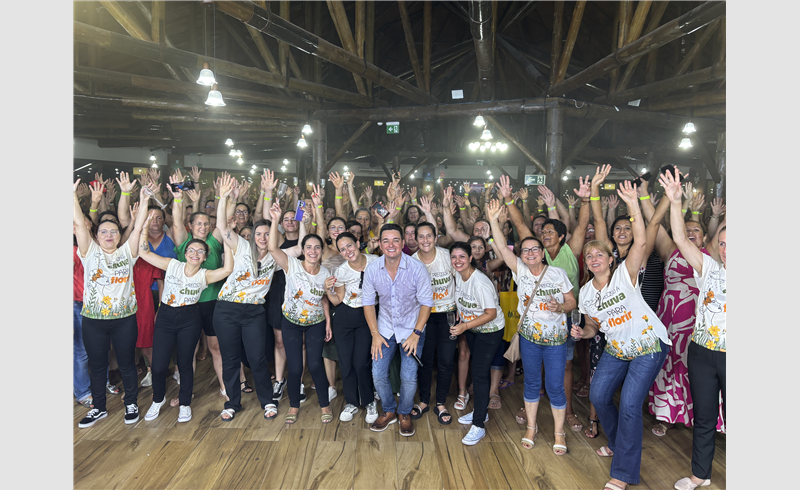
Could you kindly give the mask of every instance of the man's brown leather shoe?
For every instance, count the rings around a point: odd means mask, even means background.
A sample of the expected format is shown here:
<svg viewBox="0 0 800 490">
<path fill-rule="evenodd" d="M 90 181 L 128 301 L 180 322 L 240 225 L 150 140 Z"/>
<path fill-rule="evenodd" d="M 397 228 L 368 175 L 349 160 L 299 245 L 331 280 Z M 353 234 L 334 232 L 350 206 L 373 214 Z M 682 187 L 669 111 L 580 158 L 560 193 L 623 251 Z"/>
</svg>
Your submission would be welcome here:
<svg viewBox="0 0 800 490">
<path fill-rule="evenodd" d="M 370 426 L 370 430 L 378 432 L 381 432 L 387 429 L 389 425 L 397 421 L 397 415 L 393 412 L 385 412 Z"/>
<path fill-rule="evenodd" d="M 415 431 L 413 423 L 410 417 L 410 415 L 406 414 L 399 414 L 400 422 L 400 435 L 403 436 L 409 437 L 414 435 Z"/>
</svg>

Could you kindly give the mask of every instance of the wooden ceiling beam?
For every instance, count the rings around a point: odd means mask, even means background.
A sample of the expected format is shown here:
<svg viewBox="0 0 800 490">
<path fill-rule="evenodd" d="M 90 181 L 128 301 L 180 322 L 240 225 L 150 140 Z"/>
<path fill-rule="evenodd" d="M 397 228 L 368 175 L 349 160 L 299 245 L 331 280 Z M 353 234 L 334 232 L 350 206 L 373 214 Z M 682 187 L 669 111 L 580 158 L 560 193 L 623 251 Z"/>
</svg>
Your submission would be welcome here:
<svg viewBox="0 0 800 490">
<path fill-rule="evenodd" d="M 632 27 L 626 40 L 626 45 L 641 37 L 643 24 L 649 10 L 653 2 L 640 1 L 634 14 Z M 627 66 L 616 88 L 615 92 L 619 92 L 625 90 L 629 85 L 636 70 L 642 58 L 640 57 L 631 61 Z M 653 10 L 650 21 L 644 31 L 645 33 L 649 33 L 658 27 L 669 2 L 657 2 Z"/>
<path fill-rule="evenodd" d="M 489 115 L 486 116 L 487 121 L 493 125 L 501 134 L 518 149 L 521 153 L 544 173 L 547 173 L 542 162 L 537 158 L 516 138 L 493 117 Z"/>
<path fill-rule="evenodd" d="M 142 120 L 166 122 L 178 122 L 194 124 L 212 124 L 230 126 L 262 126 L 283 128 L 287 131 L 299 130 L 303 127 L 299 122 L 259 118 L 232 118 L 175 114 L 169 114 L 142 112 L 132 112 L 131 117 L 135 120 Z"/>
<path fill-rule="evenodd" d="M 431 93 L 431 53 L 432 31 L 432 2 L 424 2 L 423 13 L 423 66 L 422 68 L 424 80 L 424 89 L 427 93 Z"/>
<path fill-rule="evenodd" d="M 401 22 L 403 29 L 404 37 L 410 61 L 413 69 L 417 85 L 421 90 L 425 90 L 425 79 L 423 75 L 415 45 L 413 35 L 413 30 L 410 22 L 405 0 L 398 0 L 397 4 L 399 9 Z"/>
<path fill-rule="evenodd" d="M 726 90 L 713 90 L 689 94 L 672 96 L 663 98 L 659 101 L 646 104 L 643 108 L 650 111 L 659 111 L 672 110 L 681 108 L 705 106 L 717 104 L 725 104 L 726 100 Z"/>
<path fill-rule="evenodd" d="M 676 69 L 673 78 L 683 75 L 686 72 L 705 45 L 711 38 L 723 19 L 717 19 L 706 26 L 701 34 L 697 38 L 693 46 L 686 54 L 680 65 Z"/>
<path fill-rule="evenodd" d="M 494 99 L 494 33 L 491 29 L 492 13 L 492 1 L 470 0 L 469 5 L 469 23 L 476 54 L 480 88 L 480 96 L 483 101 L 490 101 Z"/>
<path fill-rule="evenodd" d="M 340 40 L 344 49 L 354 56 L 359 57 L 347 15 L 342 0 L 327 0 L 326 2 L 332 19 Z M 353 76 L 357 89 L 363 95 L 367 94 L 363 79 L 353 71 Z"/>
<path fill-rule="evenodd" d="M 560 56 L 555 78 L 556 83 L 563 81 L 577 38 L 586 3 L 585 1 L 577 1 L 575 5 L 566 41 L 564 45 L 563 51 Z"/>
<path fill-rule="evenodd" d="M 665 94 L 675 91 L 713 81 L 725 79 L 726 75 L 726 66 L 723 62 L 722 64 L 716 64 L 710 67 L 680 76 L 659 81 L 616 93 L 608 97 L 602 97 L 595 99 L 595 102 L 600 102 L 612 104 L 621 103 L 625 103 L 633 100 Z"/>
<path fill-rule="evenodd" d="M 342 146 L 336 153 L 327 163 L 323 171 L 326 176 L 331 169 L 359 137 L 372 125 L 372 121 L 365 121 L 359 128 Z"/>
<path fill-rule="evenodd" d="M 543 96 L 549 84 L 548 79 L 534 67 L 532 63 L 526 58 L 502 36 L 498 35 L 497 40 L 499 46 L 511 59 L 515 68 L 522 78 L 525 83 L 534 89 L 534 93 Z"/>
</svg>

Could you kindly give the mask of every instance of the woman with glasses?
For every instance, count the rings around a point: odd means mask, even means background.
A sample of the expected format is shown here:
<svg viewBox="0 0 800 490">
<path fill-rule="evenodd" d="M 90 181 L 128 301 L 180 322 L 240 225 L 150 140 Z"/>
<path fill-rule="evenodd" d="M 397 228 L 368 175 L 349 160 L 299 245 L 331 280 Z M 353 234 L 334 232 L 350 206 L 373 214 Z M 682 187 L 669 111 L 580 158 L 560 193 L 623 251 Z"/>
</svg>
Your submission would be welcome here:
<svg viewBox="0 0 800 490">
<path fill-rule="evenodd" d="M 639 483 L 642 454 L 642 405 L 652 384 L 663 365 L 671 345 L 666 329 L 643 298 L 638 282 L 641 265 L 645 261 L 646 235 L 644 221 L 640 213 L 636 188 L 626 181 L 619 186 L 617 192 L 628 207 L 633 230 L 634 240 L 624 261 L 619 265 L 610 247 L 604 242 L 597 240 L 587 243 L 584 247 L 585 284 L 581 287 L 579 306 L 585 320 L 585 326 L 572 325 L 572 337 L 588 339 L 594 337 L 599 330 L 606 334 L 607 346 L 599 362 L 590 387 L 590 399 L 596 410 L 609 442 L 597 451 L 598 456 L 613 457 L 610 470 L 611 479 L 606 485 L 606 489 L 619 490 Z M 621 384 L 619 408 L 614 404 L 614 396 Z"/>
<path fill-rule="evenodd" d="M 344 232 L 337 235 L 336 244 L 345 262 L 335 270 L 325 283 L 326 296 L 332 305 L 337 306 L 336 313 L 332 319 L 332 331 L 337 340 L 337 346 L 346 405 L 340 414 L 340 421 L 350 421 L 357 412 L 359 406 L 365 406 L 367 411 L 366 422 L 372 424 L 378 417 L 377 409 L 373 395 L 372 368 L 370 351 L 372 339 L 361 302 L 364 271 L 368 264 L 378 259 L 375 255 L 361 254 L 359 240 L 349 232 Z"/>
<path fill-rule="evenodd" d="M 180 406 L 178 418 L 178 422 L 188 422 L 192 417 L 190 405 L 192 397 L 193 381 L 193 371 L 192 362 L 201 331 L 201 321 L 198 301 L 202 291 L 211 283 L 221 281 L 233 271 L 233 257 L 229 247 L 225 245 L 224 267 L 213 270 L 206 270 L 201 267 L 208 253 L 209 245 L 201 239 L 193 239 L 186 245 L 185 252 L 186 262 L 160 256 L 149 250 L 147 227 L 158 211 L 150 212 L 141 235 L 140 255 L 146 261 L 156 267 L 165 271 L 164 286 L 159 314 L 155 323 L 153 342 L 153 403 L 145 416 L 145 421 L 151 421 L 158 417 L 161 408 L 165 402 L 166 381 L 172 350 L 177 347 L 177 359 L 181 380 L 179 399 Z"/>
<path fill-rule="evenodd" d="M 524 398 L 527 421 L 527 431 L 521 445 L 526 449 L 533 449 L 536 432 L 536 417 L 538 410 L 542 377 L 541 368 L 544 361 L 545 387 L 550 403 L 555 425 L 554 453 L 559 456 L 566 454 L 567 450 L 564 428 L 567 402 L 563 380 L 563 373 L 566 365 L 568 332 L 565 312 L 573 310 L 577 304 L 573 294 L 573 287 L 564 269 L 546 265 L 544 246 L 537 238 L 530 236 L 520 240 L 520 257 L 516 256 L 507 246 L 498 218 L 501 205 L 495 200 L 488 204 L 487 211 L 490 220 L 493 238 L 490 242 L 496 253 L 501 256 L 513 274 L 519 300 L 517 310 L 522 319 L 518 328 L 521 358 L 525 372 Z"/>
<path fill-rule="evenodd" d="M 113 344 L 124 385 L 125 423 L 132 424 L 138 421 L 138 379 L 135 362 L 135 348 L 138 331 L 136 320 L 137 303 L 132 278 L 133 266 L 138 258 L 140 237 L 147 213 L 141 212 L 137 217 L 130 238 L 120 246 L 121 230 L 115 221 L 105 221 L 98 226 L 95 242 L 83 216 L 76 191 L 81 179 L 77 179 L 73 189 L 73 223 L 79 258 L 84 267 L 83 307 L 81 311 L 83 340 L 89 363 L 93 407 L 79 423 L 79 428 L 90 427 L 107 416 L 106 405 L 106 389 L 109 347 Z M 149 197 L 144 186 L 140 191 L 140 202 L 146 203 Z"/>
</svg>

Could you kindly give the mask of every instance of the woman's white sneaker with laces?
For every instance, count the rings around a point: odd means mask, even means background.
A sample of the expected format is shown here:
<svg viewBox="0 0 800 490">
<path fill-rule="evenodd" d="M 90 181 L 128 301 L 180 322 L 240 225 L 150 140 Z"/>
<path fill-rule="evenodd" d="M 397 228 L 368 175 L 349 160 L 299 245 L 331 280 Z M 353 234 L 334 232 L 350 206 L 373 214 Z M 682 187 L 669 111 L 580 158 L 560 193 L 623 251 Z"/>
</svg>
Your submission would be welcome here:
<svg viewBox="0 0 800 490">
<path fill-rule="evenodd" d="M 462 440 L 462 443 L 466 445 L 474 445 L 478 443 L 481 439 L 485 437 L 486 432 L 485 429 L 472 425 L 469 431 Z"/>
<path fill-rule="evenodd" d="M 375 400 L 366 406 L 367 413 L 365 418 L 365 422 L 369 424 L 373 424 L 377 420 L 378 416 L 377 408 Z"/>
<path fill-rule="evenodd" d="M 178 423 L 182 423 L 190 421 L 192 417 L 192 414 L 190 406 L 181 405 L 179 410 Z"/>
<path fill-rule="evenodd" d="M 354 416 L 358 411 L 358 407 L 352 404 L 346 404 L 341 413 L 340 414 L 340 421 L 348 422 L 353 420 Z"/>
<path fill-rule="evenodd" d="M 151 421 L 157 418 L 159 415 L 161 407 L 166 403 L 166 397 L 159 403 L 153 402 L 153 403 L 148 410 L 145 416 L 145 421 Z"/>
<path fill-rule="evenodd" d="M 461 424 L 466 425 L 472 424 L 474 411 L 473 411 L 458 418 L 458 422 Z M 489 421 L 489 416 L 487 411 L 487 413 L 484 422 L 485 423 Z"/>
</svg>

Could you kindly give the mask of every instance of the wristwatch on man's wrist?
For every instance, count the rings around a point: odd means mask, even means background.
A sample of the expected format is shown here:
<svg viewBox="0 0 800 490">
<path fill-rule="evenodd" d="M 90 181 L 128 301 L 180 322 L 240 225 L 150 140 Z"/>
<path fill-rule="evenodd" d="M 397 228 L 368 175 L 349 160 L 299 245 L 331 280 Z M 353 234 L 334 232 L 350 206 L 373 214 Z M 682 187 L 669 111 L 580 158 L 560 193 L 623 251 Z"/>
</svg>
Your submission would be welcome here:
<svg viewBox="0 0 800 490">
<path fill-rule="evenodd" d="M 423 333 L 423 332 L 415 328 L 413 331 L 413 333 L 421 337 L 421 336 Z"/>
</svg>

